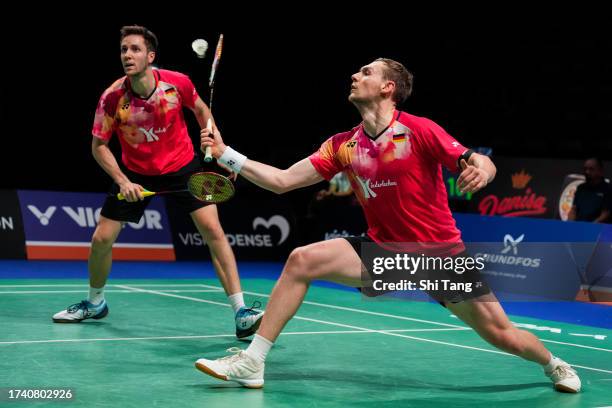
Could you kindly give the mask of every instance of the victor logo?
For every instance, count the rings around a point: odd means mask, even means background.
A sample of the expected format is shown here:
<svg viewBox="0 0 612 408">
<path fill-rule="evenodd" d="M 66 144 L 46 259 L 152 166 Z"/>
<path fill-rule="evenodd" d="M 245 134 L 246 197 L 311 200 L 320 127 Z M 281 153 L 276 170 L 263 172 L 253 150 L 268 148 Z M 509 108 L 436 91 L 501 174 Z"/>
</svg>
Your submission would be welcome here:
<svg viewBox="0 0 612 408">
<path fill-rule="evenodd" d="M 41 212 L 38 208 L 33 205 L 28 205 L 27 207 L 37 218 L 43 226 L 47 226 L 49 223 L 51 218 L 55 212 L 57 208 L 56 206 L 51 206 L 47 208 L 44 212 Z"/>
</svg>

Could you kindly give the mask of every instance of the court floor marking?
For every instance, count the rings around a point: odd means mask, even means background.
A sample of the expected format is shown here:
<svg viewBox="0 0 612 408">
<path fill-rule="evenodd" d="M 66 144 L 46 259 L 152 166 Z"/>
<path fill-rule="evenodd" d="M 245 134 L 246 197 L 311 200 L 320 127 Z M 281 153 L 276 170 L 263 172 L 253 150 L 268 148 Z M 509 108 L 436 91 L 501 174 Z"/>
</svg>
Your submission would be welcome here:
<svg viewBox="0 0 612 408">
<path fill-rule="evenodd" d="M 373 315 L 393 318 L 403 320 L 420 322 L 459 328 L 464 326 L 460 326 L 425 320 L 376 312 L 369 311 L 365 310 L 339 306 L 320 303 L 307 301 L 302 303 L 318 306 L 341 310 Z M 551 340 L 539 338 L 541 341 L 546 342 L 595 350 L 608 352 L 612 352 L 612 350 L 572 343 Z M 245 291 L 242 293 L 269 298 L 271 296 L 265 294 Z M 212 285 L 202 285 L 201 286 L 211 288 L 220 288 Z"/>
<path fill-rule="evenodd" d="M 503 355 L 520 358 L 520 357 L 501 351 L 481 348 L 441 341 L 399 334 L 400 333 L 387 332 L 383 330 L 377 330 L 356 326 L 320 320 L 301 317 L 296 315 L 292 318 L 302 320 L 311 321 L 324 324 L 331 325 L 364 331 L 378 333 L 385 335 L 432 343 L 455 347 Z M 119 287 L 141 291 L 162 296 L 172 297 L 199 302 L 215 304 L 227 307 L 231 307 L 230 305 L 218 302 L 215 302 L 202 299 L 150 290 L 135 288 L 125 285 L 116 285 Z M 590 367 L 571 364 L 575 367 L 584 369 L 612 374 L 612 371 Z"/>
<path fill-rule="evenodd" d="M 28 290 L 24 291 L 0 291 L 0 295 L 3 294 L 44 294 L 51 293 L 55 294 L 62 293 L 79 293 L 86 294 L 86 291 L 80 290 L 67 290 L 57 291 L 51 290 L 31 291 Z M 219 292 L 219 290 L 207 289 L 160 289 L 161 292 L 178 293 L 204 293 Z M 136 293 L 132 290 L 125 290 L 105 289 L 104 293 Z"/>
<path fill-rule="evenodd" d="M 20 284 L 16 285 L 0 285 L 0 288 L 10 288 L 43 287 L 81 287 L 85 289 L 89 289 L 89 286 L 85 284 Z M 148 284 L 138 283 L 138 286 L 167 287 L 199 287 L 204 286 L 201 284 L 165 284 L 167 283 Z M 210 286 L 211 289 L 224 290 L 220 287 Z M 115 284 L 109 284 L 105 287 L 113 287 L 118 286 Z"/>
<path fill-rule="evenodd" d="M 194 339 L 216 338 L 225 337 L 235 337 L 235 334 L 220 334 L 216 335 L 196 335 L 174 336 L 129 337 L 123 338 L 95 338 L 73 339 L 59 339 L 37 340 L 1 341 L 0 345 L 30 344 L 47 343 L 76 343 L 85 342 L 108 341 L 123 341 L 146 340 L 171 340 Z M 363 334 L 376 333 L 380 331 L 395 332 L 410 332 L 433 331 L 454 331 L 459 329 L 386 329 L 382 330 L 374 330 L 370 331 L 360 330 L 345 330 L 323 331 L 313 331 L 291 332 L 281 333 L 281 335 L 309 335 L 332 334 L 356 334 L 361 333 Z"/>
<path fill-rule="evenodd" d="M 440 325 L 449 327 L 467 329 L 463 326 L 453 325 L 444 323 L 389 314 L 321 303 L 308 301 L 302 303 L 323 307 L 360 313 L 411 321 Z M 223 291 L 223 288 L 217 286 L 201 284 L 138 284 L 139 286 L 166 287 L 205 287 L 210 289 L 210 291 L 202 290 L 203 293 L 208 292 L 212 292 Z M 541 341 L 551 343 L 577 347 L 607 352 L 612 352 L 612 350 L 578 344 L 545 339 L 540 338 Z M 87 288 L 87 285 L 77 284 L 62 284 L 56 285 L 48 284 L 42 285 L 0 285 L 0 288 L 5 287 L 80 287 Z M 106 290 L 107 293 L 114 292 L 121 293 L 138 292 L 147 293 L 147 289 L 141 289 L 130 286 L 128 290 L 126 285 L 111 284 L 106 286 L 120 287 L 125 287 L 125 290 Z M 26 291 L 4 292 L 0 291 L 0 294 L 5 293 L 28 293 L 33 294 L 50 292 L 51 293 L 81 293 L 81 291 Z M 161 290 L 158 292 L 189 293 L 198 293 L 197 290 L 190 291 L 188 290 L 181 291 L 177 290 Z M 242 293 L 269 298 L 270 296 L 265 294 L 246 291 Z M 229 305 L 217 302 L 200 299 L 200 302 L 216 304 L 229 307 Z M 326 324 L 321 321 L 311 320 L 311 321 Z M 191 301 L 196 298 L 190 298 Z"/>
<path fill-rule="evenodd" d="M 412 321 L 437 325 L 448 327 L 453 327 L 458 328 L 463 326 L 433 321 L 414 318 L 383 313 L 370 311 L 366 310 L 347 307 L 332 305 L 328 304 L 309 301 L 303 301 L 304 304 L 306 304 L 340 310 L 372 315 L 376 316 L 387 317 L 393 318 L 401 320 Z M 247 291 L 243 291 L 244 294 L 265 297 L 269 299 L 270 295 L 254 292 Z M 208 288 L 214 288 L 218 289 L 218 286 L 201 284 L 200 286 Z"/>
</svg>

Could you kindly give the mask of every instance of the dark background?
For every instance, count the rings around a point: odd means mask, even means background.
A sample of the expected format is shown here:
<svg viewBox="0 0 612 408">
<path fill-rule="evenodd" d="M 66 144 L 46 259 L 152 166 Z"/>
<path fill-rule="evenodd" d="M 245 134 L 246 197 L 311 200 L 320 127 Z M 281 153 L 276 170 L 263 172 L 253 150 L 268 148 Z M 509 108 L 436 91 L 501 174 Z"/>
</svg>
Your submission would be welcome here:
<svg viewBox="0 0 612 408">
<path fill-rule="evenodd" d="M 226 142 L 249 157 L 283 168 L 310 154 L 330 135 L 350 128 L 361 120 L 347 99 L 351 73 L 380 56 L 399 60 L 415 73 L 414 95 L 401 108 L 435 120 L 466 146 L 492 146 L 494 155 L 582 159 L 595 153 L 608 161 L 612 156 L 612 79 L 612 34 L 607 20 L 593 21 L 594 9 L 587 20 L 570 13 L 563 18 L 519 12 L 515 17 L 504 10 L 480 10 L 485 16 L 468 18 L 451 15 L 443 20 L 437 13 L 412 12 L 374 5 L 355 5 L 340 17 L 331 17 L 319 9 L 290 11 L 281 5 L 260 17 L 236 4 L 236 9 L 214 18 L 186 6 L 165 13 L 166 8 L 134 3 L 150 11 L 146 14 L 108 8 L 88 11 L 86 5 L 70 7 L 71 18 L 58 9 L 4 14 L 6 23 L 2 28 L 3 47 L 1 101 L 2 144 L 0 189 L 13 188 L 82 191 L 107 191 L 111 181 L 90 156 L 92 118 L 99 96 L 122 72 L 119 56 L 119 28 L 125 24 L 143 24 L 159 37 L 158 67 L 189 73 L 203 100 L 208 101 L 207 81 L 218 34 L 224 32 L 225 46 L 215 88 L 214 113 Z M 189 46 L 195 38 L 205 38 L 210 46 L 206 60 L 197 59 Z M 298 205 L 322 185 L 289 196 Z M 268 194 L 240 180 L 237 187 L 260 194 Z M 186 112 L 195 141 L 198 133 L 191 113 Z"/>
</svg>

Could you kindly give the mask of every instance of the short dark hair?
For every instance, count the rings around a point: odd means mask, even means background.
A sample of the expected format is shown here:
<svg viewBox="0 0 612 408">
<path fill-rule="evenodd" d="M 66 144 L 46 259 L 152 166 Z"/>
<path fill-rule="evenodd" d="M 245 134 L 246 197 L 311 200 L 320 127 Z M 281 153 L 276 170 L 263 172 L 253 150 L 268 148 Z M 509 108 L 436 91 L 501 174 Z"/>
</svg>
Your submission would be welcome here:
<svg viewBox="0 0 612 408">
<path fill-rule="evenodd" d="M 604 164 L 601 158 L 597 157 L 593 156 L 595 157 L 590 157 L 585 160 L 585 162 L 591 160 L 595 161 L 596 165 L 601 169 L 603 169 L 604 168 Z"/>
<path fill-rule="evenodd" d="M 385 63 L 386 67 L 383 72 L 383 78 L 395 82 L 395 90 L 392 96 L 393 101 L 397 104 L 399 104 L 403 102 L 411 95 L 413 86 L 413 74 L 403 66 L 404 65 L 394 60 L 386 58 L 379 58 L 375 60 Z"/>
<path fill-rule="evenodd" d="M 126 36 L 133 35 L 141 35 L 144 39 L 147 47 L 147 51 L 152 52 L 156 52 L 158 47 L 158 41 L 156 35 L 151 31 L 144 26 L 134 25 L 128 26 L 123 26 L 120 31 L 121 35 L 120 40 L 122 41 Z"/>
</svg>

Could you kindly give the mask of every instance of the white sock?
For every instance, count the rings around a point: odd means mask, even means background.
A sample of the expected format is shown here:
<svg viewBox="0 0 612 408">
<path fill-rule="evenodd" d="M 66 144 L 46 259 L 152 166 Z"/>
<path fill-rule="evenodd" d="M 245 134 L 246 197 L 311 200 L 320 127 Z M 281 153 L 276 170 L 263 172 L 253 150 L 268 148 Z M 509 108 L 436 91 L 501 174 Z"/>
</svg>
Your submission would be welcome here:
<svg viewBox="0 0 612 408">
<path fill-rule="evenodd" d="M 244 300 L 242 292 L 239 292 L 232 295 L 228 296 L 228 299 L 234 311 L 234 313 L 238 313 L 237 312 L 240 308 L 245 306 Z"/>
<path fill-rule="evenodd" d="M 249 347 L 246 349 L 246 353 L 253 358 L 263 363 L 264 362 L 269 351 L 274 343 L 263 337 L 257 334 L 256 333 Z"/>
<path fill-rule="evenodd" d="M 543 366 L 545 372 L 550 373 L 563 361 L 557 357 L 556 357 L 551 354 L 550 360 L 547 364 Z"/>
<path fill-rule="evenodd" d="M 100 288 L 94 288 L 90 286 L 89 293 L 88 301 L 92 304 L 97 305 L 99 304 L 105 299 L 104 294 L 104 286 Z"/>
</svg>

